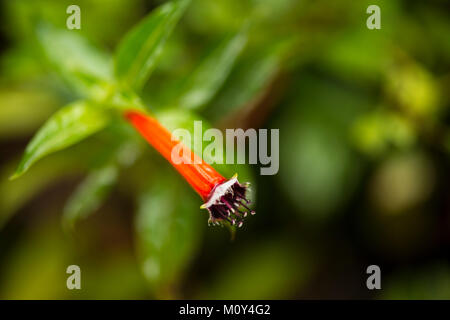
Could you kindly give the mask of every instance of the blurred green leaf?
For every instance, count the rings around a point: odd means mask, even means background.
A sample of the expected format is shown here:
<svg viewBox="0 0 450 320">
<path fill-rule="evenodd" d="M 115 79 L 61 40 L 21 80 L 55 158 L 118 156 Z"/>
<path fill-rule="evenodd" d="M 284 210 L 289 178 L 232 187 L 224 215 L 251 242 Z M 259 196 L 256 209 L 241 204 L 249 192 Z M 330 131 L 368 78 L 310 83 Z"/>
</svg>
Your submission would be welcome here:
<svg viewBox="0 0 450 320">
<path fill-rule="evenodd" d="M 59 100 L 55 94 L 46 88 L 38 87 L 30 87 L 24 88 L 17 86 L 0 87 L 0 117 L 0 139 L 4 140 L 19 137 L 26 137 L 34 132 L 51 114 L 57 110 Z M 19 121 L 16 119 L 22 119 Z"/>
<path fill-rule="evenodd" d="M 302 79 L 292 89 L 292 94 L 296 97 L 294 103 L 275 124 L 284 133 L 283 144 L 280 144 L 280 172 L 277 176 L 285 193 L 289 196 L 292 202 L 299 208 L 298 213 L 315 221 L 325 221 L 347 201 L 355 190 L 356 183 L 360 176 L 360 171 L 362 164 L 355 156 L 347 140 L 349 135 L 349 127 L 355 119 L 369 105 L 365 97 L 338 84 L 305 74 Z"/>
<path fill-rule="evenodd" d="M 448 264 L 441 262 L 415 269 L 409 268 L 395 272 L 388 280 L 386 285 L 381 292 L 380 298 L 384 299 L 399 300 L 397 299 L 408 300 L 446 300 L 450 299 L 450 268 Z"/>
<path fill-rule="evenodd" d="M 82 280 L 85 285 L 81 290 L 71 290 L 70 292 L 74 297 L 84 299 L 110 299 L 112 300 L 125 299 L 123 300 L 148 298 L 148 288 L 144 277 L 142 274 L 133 251 L 127 247 L 123 248 L 115 248 L 113 255 L 109 255 L 105 258 L 97 259 L 91 258 L 87 260 L 83 269 L 89 271 L 82 274 Z M 120 285 L 118 285 L 114 279 L 120 279 Z"/>
<path fill-rule="evenodd" d="M 74 177 L 82 172 L 84 168 L 83 164 L 77 158 L 81 154 L 85 155 L 88 149 L 92 149 L 90 145 L 86 148 L 82 148 L 67 150 L 68 153 L 58 153 L 51 157 L 46 158 L 36 164 L 36 168 L 20 179 L 9 181 L 8 179 L 17 164 L 17 161 L 12 161 L 3 167 L 0 176 L 0 227 L 1 229 L 13 214 L 46 188 L 60 180 L 69 177 Z"/>
<path fill-rule="evenodd" d="M 439 110 L 441 106 L 441 93 L 438 83 L 431 73 L 421 65 L 411 60 L 407 57 L 402 57 L 399 61 L 395 61 L 386 73 L 386 80 L 384 84 L 386 92 L 409 114 L 425 118 L 433 118 Z"/>
<path fill-rule="evenodd" d="M 224 85 L 223 89 L 218 93 L 210 107 L 206 111 L 208 118 L 215 120 L 222 118 L 224 114 L 227 114 L 244 106 L 260 94 L 274 76 L 279 69 L 280 63 L 280 51 L 273 48 L 264 52 L 259 51 L 246 57 L 237 63 Z"/>
<path fill-rule="evenodd" d="M 126 129 L 130 129 L 127 124 L 118 120 L 112 123 L 102 133 L 98 140 L 101 140 L 102 148 L 94 155 L 95 163 L 92 165 L 97 168 L 92 170 L 76 189 L 67 202 L 65 207 L 62 221 L 65 228 L 69 230 L 74 227 L 77 221 L 85 218 L 98 209 L 108 196 L 119 178 L 119 174 L 122 169 L 128 167 L 133 164 L 139 155 L 139 147 L 132 141 L 130 141 L 130 134 Z"/>
<path fill-rule="evenodd" d="M 51 153 L 68 147 L 82 140 L 104 128 L 108 123 L 110 119 L 109 114 L 103 109 L 98 108 L 86 102 L 78 101 L 66 106 L 54 114 L 41 128 L 33 138 L 27 147 L 21 161 L 12 178 L 13 179 L 18 177 L 28 170 L 33 163 L 45 156 Z"/>
<path fill-rule="evenodd" d="M 363 115 L 355 121 L 352 129 L 353 139 L 357 148 L 366 153 L 373 156 L 379 156 L 389 150 L 391 146 L 401 149 L 407 149 L 414 145 L 417 138 L 413 124 L 408 119 L 397 112 L 390 111 L 383 108 L 379 108 L 375 110 Z"/>
<path fill-rule="evenodd" d="M 36 58 L 42 50 L 36 44 L 36 42 L 27 42 L 18 44 L 14 47 L 5 49 L 0 57 L 0 69 L 2 72 L 1 78 L 6 79 L 11 83 L 29 82 L 31 80 L 35 78 L 39 78 L 45 73 L 45 64 L 42 63 L 41 59 L 36 59 Z"/>
<path fill-rule="evenodd" d="M 215 261 L 218 265 L 214 266 L 213 278 L 208 281 L 203 290 L 197 298 L 222 299 L 282 299 L 290 296 L 296 290 L 304 286 L 311 277 L 313 270 L 313 262 L 309 258 L 310 254 L 303 247 L 297 247 L 289 240 L 277 238 L 258 242 L 244 248 L 238 247 L 233 253 L 231 258 L 223 257 L 223 261 Z"/>
<path fill-rule="evenodd" d="M 59 299 L 67 297 L 68 291 L 66 285 L 66 276 L 65 271 L 71 260 L 72 251 L 67 240 L 63 235 L 55 219 L 49 215 L 51 217 L 43 218 L 35 223 L 17 242 L 13 242 L 13 249 L 8 254 L 6 259 L 2 264 L 2 268 L 0 294 L 0 299 L 39 299 Z M 53 209 L 46 207 L 47 213 L 54 213 Z"/>
<path fill-rule="evenodd" d="M 364 29 L 353 28 L 335 37 L 330 37 L 327 49 L 319 53 L 319 59 L 322 59 L 320 66 L 324 68 L 329 72 L 333 72 L 346 79 L 360 83 L 368 81 L 378 82 L 382 74 L 387 69 L 390 56 L 391 53 L 388 46 L 384 29 L 369 33 Z"/>
<path fill-rule="evenodd" d="M 186 16 L 189 25 L 198 33 L 216 34 L 219 33 L 228 32 L 231 30 L 238 30 L 244 21 L 246 21 L 253 13 L 250 1 L 234 0 L 217 0 L 213 1 L 207 0 L 197 0 L 193 2 L 192 7 Z"/>
<path fill-rule="evenodd" d="M 106 82 L 112 80 L 112 72 L 111 59 L 109 55 L 90 44 L 85 38 L 73 31 L 57 29 L 48 25 L 41 25 L 38 29 L 38 38 L 44 51 L 46 57 L 50 63 L 66 81 L 82 93 L 94 97 L 102 97 L 104 94 Z"/>
<path fill-rule="evenodd" d="M 36 24 L 36 20 L 50 23 L 58 28 L 65 29 L 67 17 L 69 16 L 66 12 L 68 6 L 72 4 L 78 5 L 81 9 L 81 30 L 70 30 L 69 32 L 80 33 L 97 42 L 112 45 L 117 41 L 117 37 L 123 34 L 141 16 L 144 9 L 143 0 L 79 0 L 75 1 L 65 0 L 60 1 L 48 0 L 22 0 L 18 1 L 9 1 L 2 6 L 5 25 L 9 26 L 8 33 L 16 40 L 29 40 L 34 34 Z M 114 23 L 99 23 L 99 21 L 114 21 Z"/>
<path fill-rule="evenodd" d="M 63 224 L 68 228 L 72 228 L 77 220 L 84 218 L 92 212 L 98 209 L 101 204 L 106 197 L 117 180 L 118 176 L 118 167 L 113 164 L 102 167 L 92 172 L 88 176 L 78 187 L 75 192 L 71 197 L 65 207 L 63 215 Z"/>
<path fill-rule="evenodd" d="M 115 71 L 116 75 L 122 82 L 132 87 L 140 88 L 145 82 L 149 76 L 162 52 L 163 46 L 191 0 L 178 0 L 169 2 L 161 6 L 152 12 L 141 22 L 126 35 L 118 47 L 115 59 Z"/>
<path fill-rule="evenodd" d="M 131 90 L 121 88 L 113 87 L 113 91 L 102 103 L 109 107 L 113 108 L 117 110 L 122 110 L 122 111 L 131 109 L 145 111 L 147 108 L 143 103 L 138 95 Z"/>
<path fill-rule="evenodd" d="M 193 257 L 200 238 L 200 224 L 203 220 L 206 226 L 207 215 L 202 216 L 199 206 L 199 202 L 195 201 L 194 194 L 185 185 L 181 185 L 173 174 L 161 174 L 153 179 L 156 183 L 139 197 L 139 207 L 136 219 L 136 226 L 138 250 L 142 264 L 143 273 L 150 284 L 156 291 L 165 290 L 170 286 L 177 284 L 188 264 Z"/>
<path fill-rule="evenodd" d="M 210 54 L 200 62 L 190 74 L 184 80 L 177 92 L 172 93 L 175 98 L 175 103 L 170 104 L 190 109 L 197 109 L 208 103 L 220 88 L 229 74 L 237 58 L 243 49 L 247 40 L 246 32 L 242 31 L 234 35 L 228 37 L 212 50 Z"/>
<path fill-rule="evenodd" d="M 450 62 L 450 38 L 446 36 L 450 31 L 450 22 L 448 12 L 441 11 L 435 8 L 429 7 L 428 8 L 427 3 L 423 3 L 419 11 L 427 25 L 425 29 L 426 34 L 432 42 L 431 42 L 429 48 L 427 45 L 427 49 L 432 49 L 433 53 L 442 52 L 442 58 L 449 62 Z M 422 23 L 416 27 L 421 31 L 424 30 Z M 422 46 L 422 43 L 419 43 L 418 46 Z M 411 41 L 415 40 L 417 38 L 413 38 Z M 416 22 L 413 19 L 412 22 Z"/>
<path fill-rule="evenodd" d="M 285 141 L 286 145 L 281 151 L 280 157 L 281 161 L 280 167 L 285 169 L 280 171 L 280 178 L 283 183 L 285 192 L 290 195 L 293 202 L 300 208 L 299 212 L 312 220 L 321 221 L 327 220 L 328 215 L 338 211 L 339 206 L 346 200 L 354 189 L 355 172 L 357 173 L 358 165 L 352 157 L 347 145 L 336 137 L 336 133 L 329 129 L 322 123 L 313 122 L 304 118 L 300 129 L 291 137 Z"/>
</svg>

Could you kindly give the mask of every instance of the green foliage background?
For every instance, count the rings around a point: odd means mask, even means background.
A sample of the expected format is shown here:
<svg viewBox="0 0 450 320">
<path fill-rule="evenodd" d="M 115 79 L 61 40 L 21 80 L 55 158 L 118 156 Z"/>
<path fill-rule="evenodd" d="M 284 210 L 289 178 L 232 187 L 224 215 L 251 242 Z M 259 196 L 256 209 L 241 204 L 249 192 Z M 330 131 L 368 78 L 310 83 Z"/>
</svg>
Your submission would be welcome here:
<svg viewBox="0 0 450 320">
<path fill-rule="evenodd" d="M 182 298 L 228 299 L 377 298 L 399 299 L 450 298 L 450 164 L 449 90 L 450 84 L 450 7 L 447 0 L 420 1 L 382 0 L 367 1 L 283 0 L 181 0 L 172 2 L 133 0 L 30 1 L 22 0 L 1 2 L 0 61 L 0 299 L 80 299 Z M 222 128 L 280 128 L 280 170 L 275 176 L 260 176 L 258 166 L 236 165 L 216 165 L 220 172 L 229 177 L 238 171 L 241 180 L 252 182 L 252 195 L 257 213 L 232 239 L 228 229 L 207 227 L 207 213 L 199 209 L 200 199 L 161 157 L 147 145 L 120 117 L 121 110 L 132 107 L 150 112 L 170 129 L 183 127 L 192 130 L 194 120 L 203 120 L 208 126 Z M 365 268 L 374 263 L 382 269 L 382 291 L 367 291 Z M 82 290 L 67 291 L 65 270 L 70 263 L 82 267 Z M 371 3 L 381 6 L 382 30 L 368 30 L 366 9 Z M 81 30 L 66 30 L 67 7 L 73 3 L 81 7 Z"/>
</svg>

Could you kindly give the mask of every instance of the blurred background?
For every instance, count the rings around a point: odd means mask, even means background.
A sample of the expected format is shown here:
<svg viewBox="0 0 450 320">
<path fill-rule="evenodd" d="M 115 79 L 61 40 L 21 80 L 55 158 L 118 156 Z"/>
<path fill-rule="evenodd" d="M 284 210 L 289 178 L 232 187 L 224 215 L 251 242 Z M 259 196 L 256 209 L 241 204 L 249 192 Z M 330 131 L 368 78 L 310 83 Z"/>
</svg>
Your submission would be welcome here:
<svg viewBox="0 0 450 320">
<path fill-rule="evenodd" d="M 219 128 L 280 128 L 280 170 L 275 176 L 260 176 L 258 165 L 218 166 L 218 170 L 228 176 L 237 171 L 243 180 L 252 181 L 255 214 L 233 237 L 227 228 L 207 227 L 207 212 L 199 209 L 200 199 L 166 162 L 124 124 L 112 126 L 74 146 L 42 159 L 18 180 L 9 181 L 29 140 L 51 114 L 77 97 L 46 62 L 36 38 L 36 24 L 43 21 L 63 29 L 66 24 L 68 6 L 75 3 L 81 7 L 81 30 L 72 30 L 111 55 L 126 32 L 163 1 L 124 0 L 36 1 L 1 1 L 0 62 L 0 299 L 318 299 L 389 299 L 450 299 L 450 112 L 450 3 L 445 0 L 416 1 L 386 0 L 357 1 L 291 0 L 194 0 L 170 36 L 156 69 L 141 94 L 147 106 L 168 124 L 184 122 L 188 127 L 197 118 Z M 204 105 L 192 109 L 169 101 L 175 87 L 228 36 L 246 26 L 248 39 L 240 54 L 230 53 L 234 62 L 223 74 L 216 91 Z M 66 267 L 72 264 L 80 265 L 82 290 L 66 289 Z M 381 266 L 381 290 L 366 289 L 366 268 L 373 264 Z M 366 8 L 373 3 L 381 7 L 381 30 L 368 30 Z"/>
</svg>

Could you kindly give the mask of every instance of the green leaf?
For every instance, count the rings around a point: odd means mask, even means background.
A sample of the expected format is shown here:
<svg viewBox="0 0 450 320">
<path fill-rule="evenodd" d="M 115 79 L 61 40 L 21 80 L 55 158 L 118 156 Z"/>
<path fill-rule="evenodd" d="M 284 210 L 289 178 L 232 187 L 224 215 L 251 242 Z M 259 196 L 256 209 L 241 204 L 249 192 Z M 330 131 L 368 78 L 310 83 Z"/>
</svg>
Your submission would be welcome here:
<svg viewBox="0 0 450 320">
<path fill-rule="evenodd" d="M 190 0 L 179 0 L 167 3 L 159 7 L 151 13 L 140 23 L 127 34 L 120 44 L 115 58 L 115 73 L 119 80 L 131 87 L 140 88 L 145 82 L 149 76 L 162 52 L 162 48 L 187 6 Z"/>
<path fill-rule="evenodd" d="M 71 197 L 65 207 L 63 217 L 63 223 L 67 228 L 72 228 L 77 220 L 84 218 L 94 211 L 98 209 L 101 204 L 106 197 L 117 180 L 119 170 L 117 166 L 112 164 L 103 167 L 92 172 L 88 176 L 78 187 L 75 192 Z"/>
<path fill-rule="evenodd" d="M 11 179 L 15 179 L 28 170 L 33 163 L 45 156 L 51 153 L 68 147 L 84 139 L 105 127 L 110 120 L 109 115 L 106 110 L 95 107 L 84 101 L 78 101 L 66 106 L 54 114 L 40 129 L 28 145 L 19 165 Z"/>
<path fill-rule="evenodd" d="M 228 37 L 223 41 L 203 60 L 199 64 L 189 76 L 184 81 L 180 88 L 179 93 L 174 94 L 178 96 L 176 104 L 184 108 L 195 109 L 200 108 L 209 102 L 214 96 L 223 84 L 230 72 L 237 58 L 242 51 L 246 43 L 247 39 L 245 32 L 239 32 L 238 34 Z"/>
<path fill-rule="evenodd" d="M 279 70 L 282 53 L 278 46 L 273 47 L 268 50 L 260 49 L 240 60 L 226 81 L 222 89 L 214 99 L 214 103 L 206 111 L 208 118 L 215 120 L 220 120 L 219 118 L 248 105 L 253 100 L 257 98 L 269 85 Z"/>
<path fill-rule="evenodd" d="M 137 145 L 129 140 L 130 136 L 125 131 L 127 124 L 122 121 L 117 121 L 110 124 L 102 133 L 102 137 L 98 137 L 102 145 L 98 152 L 93 155 L 95 160 L 95 167 L 77 188 L 66 203 L 62 220 L 63 224 L 67 231 L 71 231 L 78 220 L 84 219 L 99 208 L 108 196 L 116 183 L 118 179 L 120 171 L 124 168 L 131 166 L 139 156 L 139 149 Z"/>
<path fill-rule="evenodd" d="M 95 47 L 76 32 L 67 30 L 57 29 L 48 25 L 41 25 L 38 29 L 38 39 L 49 62 L 68 83 L 74 87 L 80 92 L 89 96 L 94 97 L 104 93 L 102 89 L 108 81 L 112 80 L 112 70 L 111 59 L 109 55 Z"/>
<path fill-rule="evenodd" d="M 201 212 L 199 208 L 199 202 L 194 198 L 194 194 L 187 185 L 182 185 L 179 178 L 169 171 L 152 178 L 156 183 L 142 194 L 139 200 L 139 207 L 136 219 L 137 246 L 143 272 L 150 285 L 157 293 L 166 291 L 170 286 L 176 284 L 180 279 L 188 264 L 192 260 L 199 243 L 202 220 L 206 226 L 207 216 L 206 212 Z"/>
<path fill-rule="evenodd" d="M 19 179 L 10 182 L 8 178 L 14 170 L 17 165 L 17 161 L 11 161 L 2 165 L 2 169 L 0 173 L 0 230 L 12 218 L 15 213 L 44 189 L 50 186 L 59 180 L 80 175 L 85 169 L 83 162 L 76 158 L 81 155 L 86 155 L 87 151 L 92 149 L 92 145 L 84 144 L 77 148 L 73 148 L 64 153 L 55 154 L 55 156 L 46 158 L 36 164 L 34 169 Z"/>
</svg>

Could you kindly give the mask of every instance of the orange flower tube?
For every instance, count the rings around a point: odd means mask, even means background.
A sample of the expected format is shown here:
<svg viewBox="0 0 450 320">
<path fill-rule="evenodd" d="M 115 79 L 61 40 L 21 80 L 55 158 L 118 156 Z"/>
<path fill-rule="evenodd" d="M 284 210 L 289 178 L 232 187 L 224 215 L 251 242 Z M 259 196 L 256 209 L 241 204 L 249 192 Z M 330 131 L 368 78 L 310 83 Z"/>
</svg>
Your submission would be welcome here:
<svg viewBox="0 0 450 320">
<path fill-rule="evenodd" d="M 249 183 L 240 184 L 237 179 L 237 174 L 228 180 L 181 142 L 172 138 L 172 134 L 154 118 L 138 111 L 127 111 L 124 116 L 148 143 L 160 153 L 184 178 L 201 197 L 204 202 L 201 208 L 208 210 L 210 215 L 209 222 L 216 224 L 226 221 L 233 225 L 242 226 L 244 217 L 246 217 L 248 212 L 255 214 L 247 205 L 251 202 L 246 197 L 246 193 Z M 181 146 L 183 161 L 174 162 L 172 158 L 172 150 L 177 146 Z"/>
</svg>

